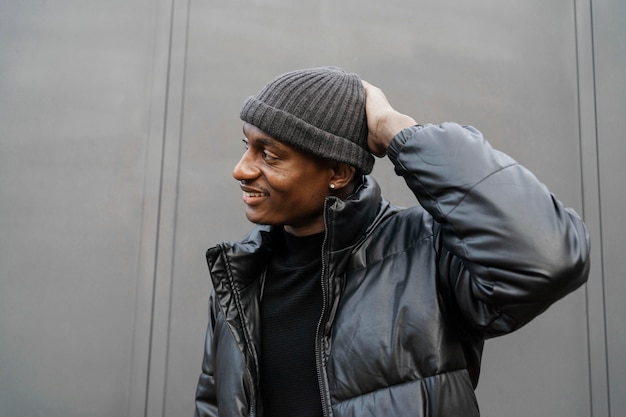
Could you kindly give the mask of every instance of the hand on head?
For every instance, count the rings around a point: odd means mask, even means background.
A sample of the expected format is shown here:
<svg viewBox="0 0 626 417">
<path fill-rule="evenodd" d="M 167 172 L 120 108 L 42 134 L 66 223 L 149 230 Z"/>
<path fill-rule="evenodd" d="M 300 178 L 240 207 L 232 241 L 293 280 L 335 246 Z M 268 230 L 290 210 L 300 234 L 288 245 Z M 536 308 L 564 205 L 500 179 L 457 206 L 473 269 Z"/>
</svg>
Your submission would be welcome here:
<svg viewBox="0 0 626 417">
<path fill-rule="evenodd" d="M 372 154 L 381 157 L 385 156 L 390 142 L 397 133 L 406 128 L 417 124 L 414 119 L 397 111 L 392 107 L 381 89 L 363 80 L 362 83 L 366 92 L 366 113 L 369 133 L 368 136 L 368 146 Z"/>
</svg>

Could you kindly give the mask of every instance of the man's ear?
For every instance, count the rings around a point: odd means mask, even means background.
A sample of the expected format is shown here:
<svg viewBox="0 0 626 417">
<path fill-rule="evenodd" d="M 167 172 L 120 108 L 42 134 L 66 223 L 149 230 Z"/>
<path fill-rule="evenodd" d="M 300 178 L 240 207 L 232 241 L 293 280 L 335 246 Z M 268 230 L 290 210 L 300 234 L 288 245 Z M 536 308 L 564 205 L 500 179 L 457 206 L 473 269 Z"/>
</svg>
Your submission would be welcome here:
<svg viewBox="0 0 626 417">
<path fill-rule="evenodd" d="M 333 167 L 333 173 L 331 179 L 331 188 L 338 192 L 351 187 L 356 171 L 355 167 L 346 163 L 340 162 L 334 162 Z M 350 192 L 351 194 L 352 190 L 345 190 Z"/>
</svg>

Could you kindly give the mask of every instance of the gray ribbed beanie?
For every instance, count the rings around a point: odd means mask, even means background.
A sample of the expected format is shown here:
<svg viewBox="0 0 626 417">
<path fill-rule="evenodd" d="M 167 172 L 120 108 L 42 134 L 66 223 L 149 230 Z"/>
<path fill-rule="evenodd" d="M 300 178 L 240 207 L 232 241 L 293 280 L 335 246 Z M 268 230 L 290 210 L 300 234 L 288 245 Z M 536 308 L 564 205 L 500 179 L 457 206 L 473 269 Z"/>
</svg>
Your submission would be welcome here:
<svg viewBox="0 0 626 417">
<path fill-rule="evenodd" d="M 347 163 L 354 166 L 366 174 L 372 171 L 374 160 L 367 147 L 367 124 L 365 110 L 365 91 L 359 76 L 336 67 L 320 67 L 289 72 L 272 79 L 256 96 L 250 97 L 245 101 L 240 113 L 241 119 L 255 126 L 281 141 L 319 156 Z"/>
</svg>

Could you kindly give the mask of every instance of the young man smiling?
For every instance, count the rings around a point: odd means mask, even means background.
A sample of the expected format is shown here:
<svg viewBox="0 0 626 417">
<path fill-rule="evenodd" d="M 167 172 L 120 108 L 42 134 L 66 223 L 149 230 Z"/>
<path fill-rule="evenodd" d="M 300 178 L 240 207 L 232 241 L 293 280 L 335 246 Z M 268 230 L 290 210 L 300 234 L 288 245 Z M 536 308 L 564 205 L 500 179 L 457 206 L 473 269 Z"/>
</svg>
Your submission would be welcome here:
<svg viewBox="0 0 626 417">
<path fill-rule="evenodd" d="M 381 90 L 338 68 L 324 67 L 289 72 L 273 79 L 257 95 L 246 100 L 241 111 L 246 149 L 233 174 L 242 189 L 247 218 L 257 225 L 242 242 L 226 242 L 208 250 L 207 259 L 214 288 L 204 360 L 196 394 L 196 416 L 336 417 L 351 416 L 479 416 L 474 390 L 478 380 L 483 340 L 514 331 L 585 282 L 588 272 L 588 237 L 582 220 L 570 209 L 565 208 L 532 174 L 509 157 L 493 149 L 476 129 L 451 123 L 423 126 L 392 108 Z M 373 155 L 389 157 L 417 199 L 415 206 L 404 210 L 387 203 L 370 173 L 374 162 Z"/>
<path fill-rule="evenodd" d="M 252 223 L 271 225 L 283 225 L 287 232 L 297 236 L 304 236 L 324 231 L 324 227 L 322 210 L 325 199 L 332 190 L 340 197 L 347 197 L 353 188 L 350 183 L 355 173 L 355 168 L 347 164 L 309 155 L 305 152 L 281 142 L 249 123 L 244 123 L 246 151 L 234 170 L 233 175 L 240 183 L 246 208 L 246 216 Z"/>
</svg>

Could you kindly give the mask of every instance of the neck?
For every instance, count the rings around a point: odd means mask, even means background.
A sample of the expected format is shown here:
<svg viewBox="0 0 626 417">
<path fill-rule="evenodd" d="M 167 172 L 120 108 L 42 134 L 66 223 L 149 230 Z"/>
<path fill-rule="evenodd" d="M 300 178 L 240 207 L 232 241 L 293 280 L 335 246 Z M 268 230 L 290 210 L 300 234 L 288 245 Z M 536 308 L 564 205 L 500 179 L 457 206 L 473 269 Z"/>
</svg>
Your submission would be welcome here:
<svg viewBox="0 0 626 417">
<path fill-rule="evenodd" d="M 355 188 L 353 184 L 350 184 L 338 190 L 332 190 L 330 194 L 331 195 L 339 198 L 343 200 L 347 199 L 348 197 L 354 193 Z"/>
<path fill-rule="evenodd" d="M 325 230 L 325 226 L 322 218 L 319 222 L 312 223 L 305 226 L 299 226 L 285 225 L 284 228 L 285 231 L 293 235 L 298 237 L 302 237 L 311 235 L 323 232 Z"/>
<path fill-rule="evenodd" d="M 293 235 L 299 237 L 303 237 L 323 232 L 325 229 L 325 225 L 323 215 L 320 215 L 320 217 L 314 221 L 302 226 L 288 225 L 284 225 L 284 230 Z M 361 182 L 353 181 L 340 189 L 332 190 L 329 195 L 336 197 L 342 200 L 345 200 L 353 194 L 357 189 Z"/>
</svg>

